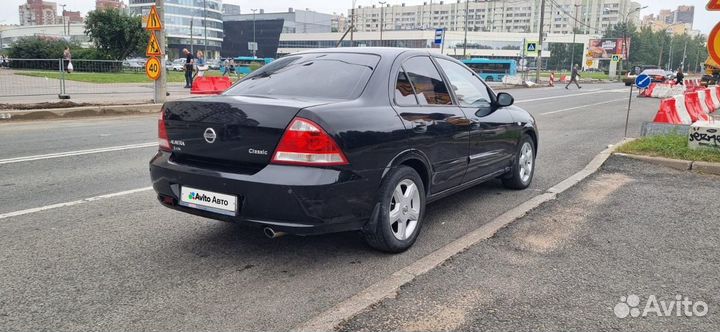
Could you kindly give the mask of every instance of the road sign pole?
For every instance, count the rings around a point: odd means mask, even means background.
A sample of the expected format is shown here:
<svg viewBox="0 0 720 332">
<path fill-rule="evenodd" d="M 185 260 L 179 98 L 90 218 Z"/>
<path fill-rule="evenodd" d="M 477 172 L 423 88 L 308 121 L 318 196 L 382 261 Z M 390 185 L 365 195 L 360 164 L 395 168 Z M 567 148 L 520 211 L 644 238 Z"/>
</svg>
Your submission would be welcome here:
<svg viewBox="0 0 720 332">
<path fill-rule="evenodd" d="M 165 30 L 165 25 L 161 23 L 161 29 L 156 31 L 156 37 L 159 43 L 161 56 L 159 56 L 160 64 L 160 75 L 159 79 L 155 80 L 155 88 L 154 103 L 163 103 L 166 101 L 167 93 L 167 77 L 165 67 L 166 69 L 166 61 L 165 56 L 167 55 L 166 51 Z M 161 22 L 164 21 L 164 0 L 156 0 L 157 14 L 160 18 Z"/>
<path fill-rule="evenodd" d="M 630 91 L 629 95 L 628 106 L 626 115 L 625 128 L 624 134 L 624 138 L 627 138 L 628 125 L 629 121 L 629 117 L 631 106 L 632 94 L 633 88 L 633 84 L 631 84 L 630 87 Z"/>
</svg>

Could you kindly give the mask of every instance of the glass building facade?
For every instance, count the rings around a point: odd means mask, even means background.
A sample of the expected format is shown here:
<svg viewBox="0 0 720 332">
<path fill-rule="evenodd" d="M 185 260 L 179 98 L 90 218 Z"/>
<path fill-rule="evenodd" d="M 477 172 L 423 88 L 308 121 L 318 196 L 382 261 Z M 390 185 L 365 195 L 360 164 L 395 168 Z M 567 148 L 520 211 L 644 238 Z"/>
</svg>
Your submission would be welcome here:
<svg viewBox="0 0 720 332">
<path fill-rule="evenodd" d="M 219 58 L 223 40 L 222 0 L 165 0 L 164 22 L 167 39 L 167 53 L 170 60 L 181 57 L 183 48 L 191 49 L 195 52 L 207 49 L 206 59 Z M 151 6 L 155 4 L 155 0 L 129 0 L 129 10 L 131 14 L 140 15 L 147 15 Z"/>
</svg>

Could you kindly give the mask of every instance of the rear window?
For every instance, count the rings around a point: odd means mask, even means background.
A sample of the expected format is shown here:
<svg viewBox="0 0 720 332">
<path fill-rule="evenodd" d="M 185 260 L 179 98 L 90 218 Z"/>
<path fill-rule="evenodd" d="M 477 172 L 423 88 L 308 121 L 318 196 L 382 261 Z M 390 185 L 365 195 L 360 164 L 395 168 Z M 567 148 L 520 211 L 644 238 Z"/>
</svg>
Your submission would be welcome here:
<svg viewBox="0 0 720 332">
<path fill-rule="evenodd" d="M 311 53 L 307 54 L 291 55 L 274 61 L 253 72 L 227 91 L 224 95 L 251 95 L 301 97 L 328 99 L 355 99 L 361 94 L 380 58 L 378 55 L 363 54 L 333 53 Z"/>
</svg>

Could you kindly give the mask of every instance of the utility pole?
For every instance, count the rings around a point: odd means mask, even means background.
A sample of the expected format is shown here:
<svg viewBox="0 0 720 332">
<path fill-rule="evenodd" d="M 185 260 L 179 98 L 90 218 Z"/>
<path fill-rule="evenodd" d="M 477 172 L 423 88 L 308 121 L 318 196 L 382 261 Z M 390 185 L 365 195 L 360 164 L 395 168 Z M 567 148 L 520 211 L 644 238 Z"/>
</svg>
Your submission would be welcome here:
<svg viewBox="0 0 720 332">
<path fill-rule="evenodd" d="M 155 80 L 155 90 L 154 103 L 163 103 L 166 101 L 167 93 L 167 72 L 165 71 L 166 65 L 166 46 L 165 29 L 166 27 L 164 17 L 164 4 L 165 0 L 156 0 L 156 5 L 158 16 L 160 17 L 162 24 L 162 29 L 155 32 L 159 43 L 161 56 L 159 58 L 161 67 L 159 80 Z"/>
<path fill-rule="evenodd" d="M 658 63 L 658 68 L 661 68 L 662 62 L 662 58 L 664 46 L 664 42 L 666 38 L 665 37 L 667 36 L 663 35 L 661 41 L 661 46 L 659 54 Z"/>
<path fill-rule="evenodd" d="M 673 39 L 674 36 L 673 35 L 671 31 L 670 41 L 669 52 L 667 68 L 665 69 L 669 70 L 672 70 L 672 57 Z"/>
<path fill-rule="evenodd" d="M 194 48 L 193 50 L 194 42 L 193 37 L 194 33 L 193 30 L 194 14 L 191 18 L 190 27 L 190 53 L 193 54 L 194 54 Z"/>
<path fill-rule="evenodd" d="M 351 21 L 350 40 L 350 47 L 354 47 L 354 37 L 353 33 L 355 28 L 355 16 L 356 0 L 353 0 L 352 2 L 351 15 Z"/>
<path fill-rule="evenodd" d="M 207 11 L 206 0 L 203 0 L 204 10 L 204 19 L 203 23 L 204 29 L 204 56 L 206 60 L 208 56 L 207 51 Z"/>
<path fill-rule="evenodd" d="M 65 19 L 66 21 L 66 15 L 65 17 L 66 9 L 65 11 L 66 4 L 63 4 L 61 5 L 62 9 L 62 17 L 63 31 L 63 35 L 69 35 L 68 31 L 67 33 L 66 30 L 66 24 Z"/>
<path fill-rule="evenodd" d="M 467 57 L 467 43 L 468 23 L 469 2 L 469 0 L 466 0 L 465 13 L 464 37 L 463 50 L 463 58 L 466 59 Z"/>
<path fill-rule="evenodd" d="M 386 2 L 387 1 L 380 1 L 378 2 L 380 5 L 380 46 L 383 46 L 383 34 L 384 16 L 384 12 L 383 7 L 385 6 Z"/>
<path fill-rule="evenodd" d="M 570 71 L 572 71 L 574 64 L 574 56 L 575 54 L 574 49 L 576 41 L 576 37 L 577 19 L 577 14 L 578 10 L 581 5 L 575 4 L 574 22 L 573 27 L 573 39 L 571 47 L 571 56 Z"/>
<path fill-rule="evenodd" d="M 536 78 L 535 83 L 539 85 L 540 79 L 541 63 L 541 56 L 543 41 L 544 16 L 545 14 L 545 0 L 541 0 L 540 16 L 539 29 L 539 33 L 537 49 L 536 67 Z"/>
<path fill-rule="evenodd" d="M 255 14 L 258 9 L 251 9 L 251 10 L 253 13 L 253 43 L 257 44 L 256 43 L 256 18 Z M 256 51 L 254 48 L 252 52 L 253 57 L 256 57 Z"/>
<path fill-rule="evenodd" d="M 686 54 L 687 48 L 688 36 L 686 35 L 684 36 L 685 42 L 684 47 L 682 60 L 681 63 L 681 68 L 686 71 L 685 65 L 686 63 Z"/>
</svg>

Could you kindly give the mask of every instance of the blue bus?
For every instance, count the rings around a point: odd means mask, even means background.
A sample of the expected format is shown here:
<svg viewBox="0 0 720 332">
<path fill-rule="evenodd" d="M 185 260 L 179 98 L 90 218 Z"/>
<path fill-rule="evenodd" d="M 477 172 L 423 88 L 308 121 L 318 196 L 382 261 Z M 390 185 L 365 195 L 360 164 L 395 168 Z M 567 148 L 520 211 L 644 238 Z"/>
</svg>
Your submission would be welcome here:
<svg viewBox="0 0 720 332">
<path fill-rule="evenodd" d="M 275 59 L 271 58 L 260 58 L 249 56 L 240 56 L 234 58 L 235 66 L 235 72 L 238 74 L 248 75 L 251 71 L 250 66 L 252 64 L 258 64 L 259 66 L 263 66 L 270 63 Z"/>
<path fill-rule="evenodd" d="M 474 58 L 470 59 L 462 60 L 463 63 L 479 74 L 480 77 L 486 81 L 490 81 L 501 82 L 503 77 L 507 75 L 512 76 L 517 75 L 517 65 L 515 60 L 511 60 L 479 58 Z"/>
</svg>

